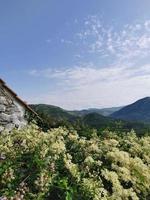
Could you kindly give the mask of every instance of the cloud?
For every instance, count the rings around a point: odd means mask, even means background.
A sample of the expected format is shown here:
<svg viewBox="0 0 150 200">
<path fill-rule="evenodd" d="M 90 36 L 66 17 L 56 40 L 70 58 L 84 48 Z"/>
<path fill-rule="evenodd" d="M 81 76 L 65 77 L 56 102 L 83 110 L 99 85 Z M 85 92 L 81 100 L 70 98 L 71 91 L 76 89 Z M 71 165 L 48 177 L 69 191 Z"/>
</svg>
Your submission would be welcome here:
<svg viewBox="0 0 150 200">
<path fill-rule="evenodd" d="M 61 38 L 60 41 L 61 43 L 66 44 L 73 44 L 73 41 L 64 39 L 65 38 Z"/>
<path fill-rule="evenodd" d="M 47 39 L 46 42 L 47 43 L 51 43 L 53 41 L 51 39 Z"/>
<path fill-rule="evenodd" d="M 138 58 L 138 60 L 142 59 L 147 56 L 149 56 L 150 50 L 150 20 L 148 20 L 141 22 L 130 24 L 126 24 L 121 27 L 123 28 L 119 28 L 115 25 L 113 26 L 109 26 L 103 23 L 103 22 L 99 17 L 95 16 L 89 16 L 85 21 L 83 24 L 83 27 L 81 31 L 76 34 L 82 46 L 84 46 L 86 50 L 88 51 L 84 53 L 89 53 L 96 54 L 100 56 L 107 55 L 111 57 L 114 63 L 115 62 L 122 62 L 128 60 L 128 62 L 132 61 L 132 62 Z"/>
<path fill-rule="evenodd" d="M 150 20 L 146 20 L 148 21 L 145 21 L 144 25 L 147 31 L 150 31 Z"/>
<path fill-rule="evenodd" d="M 36 98 L 36 103 L 42 102 L 61 106 L 68 109 L 78 109 L 90 107 L 103 107 L 120 105 L 124 105 L 149 94 L 150 82 L 150 69 L 149 65 L 142 66 L 136 67 L 138 68 L 122 67 L 98 68 L 91 64 L 84 66 L 76 66 L 70 69 L 71 68 L 60 70 L 61 71 L 55 70 L 47 69 L 34 73 L 34 76 L 43 76 L 43 78 L 47 78 L 52 82 L 54 78 L 60 84 L 59 89 L 55 89 L 52 91 L 47 91 L 47 95 L 43 94 L 38 100 Z"/>
<path fill-rule="evenodd" d="M 39 95 L 38 99 L 32 98 L 33 102 L 39 103 L 39 102 L 57 105 L 69 109 L 78 109 L 92 107 L 104 107 L 125 105 L 145 96 L 150 96 L 150 58 L 149 60 L 150 52 L 150 20 L 124 25 L 120 28 L 110 25 L 112 26 L 105 25 L 102 20 L 95 16 L 89 16 L 83 23 L 83 29 L 79 32 L 75 34 L 75 40 L 72 44 L 78 43 L 79 45 L 77 54 L 75 54 L 81 64 L 76 63 L 69 66 L 64 66 L 64 68 L 44 68 L 41 70 L 34 69 L 30 71 L 30 75 L 37 77 L 41 77 L 48 80 L 50 85 L 53 81 L 59 87 L 55 87 L 45 94 Z M 67 43 L 68 40 L 62 39 L 61 43 Z M 86 57 L 92 60 L 92 62 L 86 62 Z"/>
<path fill-rule="evenodd" d="M 40 77 L 47 78 L 51 80 L 55 79 L 56 80 L 62 82 L 61 84 L 65 83 L 69 83 L 69 87 L 77 86 L 81 87 L 85 85 L 88 86 L 94 83 L 101 83 L 105 82 L 109 83 L 127 80 L 131 78 L 137 77 L 150 76 L 150 67 L 149 65 L 139 66 L 135 68 L 133 68 L 126 66 L 123 67 L 115 66 L 104 68 L 99 68 L 90 62 L 89 64 L 85 64 L 80 66 L 73 66 L 75 67 L 60 70 L 54 69 L 49 68 L 41 70 L 34 70 L 30 71 L 30 75 Z M 65 86 L 68 87 L 68 85 Z"/>
</svg>

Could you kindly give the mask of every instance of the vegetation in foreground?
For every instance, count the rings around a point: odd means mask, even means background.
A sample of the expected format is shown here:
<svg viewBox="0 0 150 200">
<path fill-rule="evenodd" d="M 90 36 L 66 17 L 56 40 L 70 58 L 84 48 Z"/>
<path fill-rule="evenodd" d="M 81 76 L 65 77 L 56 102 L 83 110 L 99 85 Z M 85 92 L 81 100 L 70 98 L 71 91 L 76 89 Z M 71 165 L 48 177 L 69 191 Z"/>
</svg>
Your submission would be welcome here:
<svg viewBox="0 0 150 200">
<path fill-rule="evenodd" d="M 145 136 L 138 138 L 133 131 L 127 134 L 120 136 L 114 133 L 106 131 L 98 137 L 95 130 L 88 138 L 78 135 L 76 131 L 69 131 L 64 128 L 59 128 L 50 130 L 45 133 L 35 125 L 31 124 L 31 125 L 22 130 L 13 130 L 10 134 L 4 131 L 0 136 L 0 199 L 11 200 L 35 200 L 33 199 L 42 200 L 48 199 L 55 200 L 139 200 L 146 200 L 150 199 L 150 136 Z"/>
</svg>

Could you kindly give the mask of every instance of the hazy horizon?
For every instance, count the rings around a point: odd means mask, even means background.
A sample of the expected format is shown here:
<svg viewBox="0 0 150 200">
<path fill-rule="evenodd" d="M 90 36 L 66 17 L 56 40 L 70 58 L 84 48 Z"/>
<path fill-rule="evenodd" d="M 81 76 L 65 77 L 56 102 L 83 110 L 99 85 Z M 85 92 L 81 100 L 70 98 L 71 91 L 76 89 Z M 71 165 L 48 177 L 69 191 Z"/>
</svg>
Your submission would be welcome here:
<svg viewBox="0 0 150 200">
<path fill-rule="evenodd" d="M 57 0 L 53 1 L 29 0 L 23 1 L 15 0 L 11 1 L 5 0 L 0 3 L 0 77 L 25 101 L 29 103 L 43 103 L 58 106 L 68 110 L 76 110 L 92 108 L 101 108 L 116 107 L 130 104 L 139 99 L 150 96 L 150 14 L 149 10 L 150 6 L 150 1 L 146 0 L 128 0 L 124 1 L 116 0 L 82 0 L 71 1 L 67 0 L 61 1 Z"/>
</svg>

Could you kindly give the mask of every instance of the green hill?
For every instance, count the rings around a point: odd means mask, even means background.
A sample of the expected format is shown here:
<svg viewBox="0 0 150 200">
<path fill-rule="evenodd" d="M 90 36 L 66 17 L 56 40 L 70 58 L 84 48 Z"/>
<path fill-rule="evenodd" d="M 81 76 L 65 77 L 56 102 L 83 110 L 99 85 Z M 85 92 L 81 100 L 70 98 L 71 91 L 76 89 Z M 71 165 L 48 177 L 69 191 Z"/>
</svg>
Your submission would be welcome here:
<svg viewBox="0 0 150 200">
<path fill-rule="evenodd" d="M 123 107 L 118 107 L 104 108 L 101 109 L 93 108 L 81 110 L 68 111 L 69 113 L 74 115 L 77 116 L 82 116 L 92 113 L 96 113 L 104 116 L 108 116 L 117 111 L 121 109 L 122 108 L 124 107 L 122 106 Z"/>
<path fill-rule="evenodd" d="M 120 110 L 111 114 L 110 117 L 112 117 L 116 119 L 120 119 L 130 121 L 137 121 L 146 123 L 150 123 L 150 97 L 146 97 L 146 98 L 141 99 L 132 104 L 129 105 L 124 107 Z"/>
<path fill-rule="evenodd" d="M 39 115 L 43 115 L 43 114 L 47 116 L 48 117 L 52 118 L 58 121 L 67 120 L 71 121 L 76 119 L 76 116 L 75 116 L 71 114 L 65 110 L 59 107 L 51 105 L 41 104 L 35 104 L 33 105 L 33 104 L 29 106 L 36 111 Z"/>
<path fill-rule="evenodd" d="M 117 119 L 112 119 L 114 118 L 104 116 L 97 113 L 90 113 L 82 115 L 78 115 L 65 110 L 59 107 L 55 106 L 42 104 L 37 104 L 39 105 L 30 105 L 40 116 L 40 117 L 44 119 L 44 125 L 43 125 L 46 129 L 56 127 L 62 126 L 71 127 L 79 131 L 80 132 L 87 132 L 84 130 L 94 129 L 92 128 L 96 129 L 101 132 L 102 131 L 106 129 L 112 131 L 123 132 L 127 132 L 133 129 L 140 135 L 146 132 L 150 132 L 150 125 L 139 122 L 135 122 Z"/>
<path fill-rule="evenodd" d="M 96 113 L 91 113 L 86 115 L 82 118 L 82 119 L 84 123 L 85 124 L 93 128 L 98 128 L 96 129 L 103 128 L 107 128 L 107 127 L 112 125 L 114 122 L 114 120 L 108 117 L 106 117 Z"/>
</svg>

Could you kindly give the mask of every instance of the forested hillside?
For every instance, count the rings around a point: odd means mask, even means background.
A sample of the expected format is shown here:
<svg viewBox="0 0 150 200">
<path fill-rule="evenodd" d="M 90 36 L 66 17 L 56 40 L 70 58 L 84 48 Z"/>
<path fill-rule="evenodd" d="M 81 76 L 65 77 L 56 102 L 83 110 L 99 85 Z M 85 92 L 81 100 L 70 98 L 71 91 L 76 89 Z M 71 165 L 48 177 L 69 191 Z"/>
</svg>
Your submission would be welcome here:
<svg viewBox="0 0 150 200">
<path fill-rule="evenodd" d="M 39 115 L 43 120 L 44 124 L 41 125 L 45 127 L 45 130 L 51 128 L 56 128 L 60 126 L 65 126 L 68 128 L 72 127 L 80 133 L 84 134 L 88 132 L 89 134 L 92 130 L 93 129 L 97 129 L 99 133 L 100 132 L 106 129 L 112 131 L 123 132 L 127 132 L 132 130 L 133 128 L 137 133 L 138 135 L 142 135 L 142 134 L 150 132 L 150 124 L 146 124 L 141 122 L 135 122 L 117 119 L 108 116 L 104 116 L 98 113 L 94 112 L 86 113 L 88 112 L 81 111 L 78 114 L 71 111 L 67 111 L 59 107 L 48 105 L 43 104 L 39 104 L 37 105 L 31 105 L 31 106 Z"/>
<path fill-rule="evenodd" d="M 146 98 L 141 99 L 132 104 L 129 105 L 124 107 L 118 111 L 115 112 L 110 115 L 110 117 L 112 117 L 116 119 L 120 119 L 130 121 L 135 121 L 147 123 L 150 123 L 150 97 L 146 97 Z"/>
<path fill-rule="evenodd" d="M 49 114 L 54 117 L 62 117 L 60 116 L 66 117 L 64 116 L 69 117 L 68 113 L 69 114 L 74 116 L 80 116 L 78 117 L 84 116 L 91 113 L 96 113 L 104 116 L 108 116 L 117 111 L 118 111 L 124 107 L 117 107 L 105 108 L 99 109 L 95 108 L 79 110 L 71 110 L 73 111 L 63 109 L 57 106 L 50 105 L 44 104 L 33 104 L 29 106 L 33 107 L 32 108 L 38 112 L 43 112 L 47 114 Z"/>
<path fill-rule="evenodd" d="M 67 111 L 71 114 L 73 114 L 77 116 L 82 116 L 92 113 L 96 113 L 104 116 L 108 116 L 117 111 L 118 111 L 124 107 L 112 107 L 110 108 L 104 108 L 100 109 L 94 108 L 81 110 L 75 111 L 77 110 L 71 111 Z"/>
</svg>

